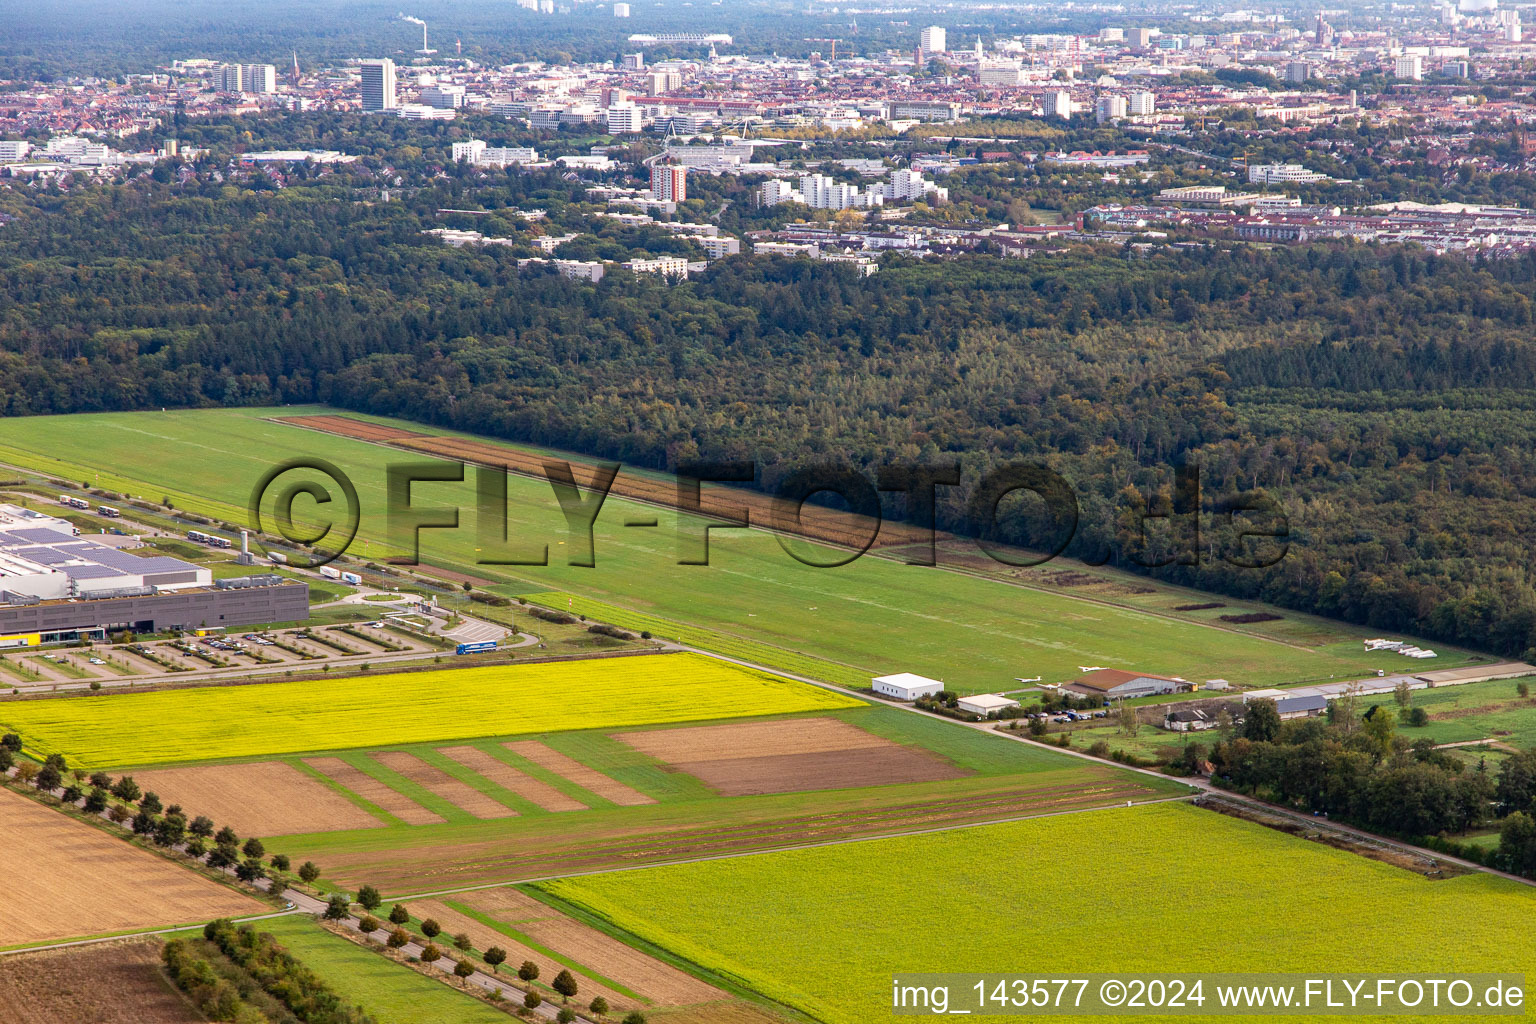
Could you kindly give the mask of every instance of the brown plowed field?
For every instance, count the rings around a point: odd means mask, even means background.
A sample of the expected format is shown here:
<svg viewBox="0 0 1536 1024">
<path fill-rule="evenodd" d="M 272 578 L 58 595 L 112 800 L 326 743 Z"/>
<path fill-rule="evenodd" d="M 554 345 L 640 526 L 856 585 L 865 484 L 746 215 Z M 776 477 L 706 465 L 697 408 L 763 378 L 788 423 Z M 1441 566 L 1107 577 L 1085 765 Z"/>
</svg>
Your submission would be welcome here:
<svg viewBox="0 0 1536 1024">
<path fill-rule="evenodd" d="M 504 970 L 513 974 L 525 959 L 533 961 L 540 968 L 540 979 L 548 984 L 565 966 L 546 955 L 449 907 L 440 900 L 419 900 L 410 901 L 409 907 L 416 918 L 434 918 L 442 926 L 444 935 L 450 937 L 463 932 L 469 935 L 476 949 L 482 951 L 492 946 L 498 946 L 507 951 L 507 963 Z M 643 1003 L 615 991 L 579 973 L 577 1005 L 586 1005 L 595 996 L 602 995 L 620 1014 L 643 1007 Z M 580 961 L 591 970 L 607 975 L 598 965 Z M 524 931 L 521 922 L 504 919 L 519 931 Z M 480 908 L 471 900 L 452 897 L 456 901 Z"/>
<path fill-rule="evenodd" d="M 836 718 L 816 717 L 677 728 L 667 728 L 614 734 L 614 738 L 664 762 L 673 763 L 689 761 L 816 753 L 892 745 L 889 741 Z"/>
<path fill-rule="evenodd" d="M 341 759 L 334 757 L 305 758 L 305 763 L 362 798 L 409 825 L 441 824 L 446 819 L 411 800 Z"/>
<path fill-rule="evenodd" d="M 677 767 L 700 780 L 721 795 L 734 796 L 851 788 L 962 777 L 968 773 L 932 754 L 893 744 L 885 747 L 706 761 L 680 762 Z"/>
<path fill-rule="evenodd" d="M 146 792 L 156 792 L 165 804 L 181 804 L 189 816 L 206 815 L 220 825 L 228 825 L 242 835 L 272 836 L 301 833 L 379 828 L 385 824 L 320 781 L 283 762 L 256 763 L 179 768 L 136 773 L 135 779 Z"/>
<path fill-rule="evenodd" d="M 633 732 L 614 737 L 695 777 L 722 795 L 733 796 L 845 788 L 957 778 L 969 773 L 929 751 L 897 744 L 833 718 L 813 718 Z"/>
<path fill-rule="evenodd" d="M 160 941 L 146 938 L 0 957 L 0 1019 L 12 1024 L 201 1024 L 204 1020 L 165 980 L 160 968 Z"/>
<path fill-rule="evenodd" d="M 601 797 L 621 806 L 633 806 L 656 803 L 654 799 L 631 788 L 537 741 L 512 741 L 504 744 L 507 749 Z"/>
<path fill-rule="evenodd" d="M 438 749 L 440 753 L 456 761 L 504 789 L 526 799 L 545 810 L 555 812 L 587 809 L 586 805 L 570 797 L 544 782 L 521 772 L 484 751 L 472 746 L 457 746 Z"/>
<path fill-rule="evenodd" d="M 538 943 L 661 1005 L 686 1005 L 723 999 L 725 993 L 671 966 L 653 958 L 597 930 L 579 922 L 514 889 L 502 888 L 465 893 L 456 900 L 512 926 Z"/>
<path fill-rule="evenodd" d="M 266 905 L 60 812 L 5 789 L 0 792 L 0 948 L 108 933 L 152 928 L 260 912 Z"/>
<path fill-rule="evenodd" d="M 926 545 L 930 535 L 908 524 L 886 520 L 877 524 L 850 512 L 806 504 L 797 523 L 779 511 L 772 496 L 760 492 L 708 483 L 701 487 L 702 514 L 731 519 L 740 516 L 736 509 L 745 508 L 752 524 L 838 545 L 859 548 L 867 546 L 872 532 L 878 530 L 872 547 Z M 275 421 L 372 442 L 388 444 L 440 457 L 479 465 L 506 466 L 516 473 L 545 478 L 545 463 L 554 460 L 497 443 L 420 433 L 335 415 L 279 417 Z M 620 471 L 609 492 L 617 496 L 673 508 L 679 507 L 676 482 Z M 590 463 L 571 462 L 572 472 L 577 485 L 587 488 L 596 474 Z"/>
<path fill-rule="evenodd" d="M 373 759 L 438 796 L 454 804 L 475 817 L 483 819 L 496 819 L 516 816 L 516 811 L 408 752 L 392 751 L 372 754 Z"/>
</svg>

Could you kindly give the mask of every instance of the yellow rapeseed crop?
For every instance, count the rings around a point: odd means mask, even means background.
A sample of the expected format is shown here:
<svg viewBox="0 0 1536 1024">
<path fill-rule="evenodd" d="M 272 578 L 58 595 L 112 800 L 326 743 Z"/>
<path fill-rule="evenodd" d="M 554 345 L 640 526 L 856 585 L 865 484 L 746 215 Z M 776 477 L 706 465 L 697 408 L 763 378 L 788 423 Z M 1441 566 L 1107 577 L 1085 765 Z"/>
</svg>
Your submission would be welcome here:
<svg viewBox="0 0 1536 1024">
<path fill-rule="evenodd" d="M 354 678 L 168 690 L 148 693 L 26 701 L 0 705 L 0 725 L 21 734 L 30 753 L 63 753 L 72 767 L 107 768 L 598 728 L 608 728 L 837 709 L 859 705 L 853 698 L 693 654 L 674 654 L 540 664 L 426 671 Z"/>
</svg>

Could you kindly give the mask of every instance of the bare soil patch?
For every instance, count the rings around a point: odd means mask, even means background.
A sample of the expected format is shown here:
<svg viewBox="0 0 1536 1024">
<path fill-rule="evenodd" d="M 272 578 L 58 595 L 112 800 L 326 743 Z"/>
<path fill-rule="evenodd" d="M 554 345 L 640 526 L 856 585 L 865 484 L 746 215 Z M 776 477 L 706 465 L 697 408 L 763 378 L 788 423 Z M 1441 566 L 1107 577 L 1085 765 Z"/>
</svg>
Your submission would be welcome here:
<svg viewBox="0 0 1536 1024">
<path fill-rule="evenodd" d="M 160 941 L 146 938 L 11 956 L 0 958 L 0 1018 L 12 1024 L 64 1024 L 70 1022 L 97 1024 L 202 1024 L 204 1018 L 193 1010 L 164 977 L 160 968 Z"/>
<path fill-rule="evenodd" d="M 697 778 L 722 795 L 734 796 L 851 788 L 963 777 L 969 773 L 933 755 L 893 744 L 887 747 L 746 758 L 683 762 L 678 767 Z"/>
<path fill-rule="evenodd" d="M 393 751 L 370 755 L 378 762 L 478 818 L 485 819 L 496 819 L 516 816 L 516 811 L 407 752 Z"/>
<path fill-rule="evenodd" d="M 362 798 L 409 825 L 424 825 L 441 823 L 446 819 L 413 801 L 339 758 L 332 757 L 305 758 L 305 763 Z"/>
<path fill-rule="evenodd" d="M 689 761 L 816 753 L 891 745 L 889 741 L 835 718 L 814 717 L 693 727 L 658 729 L 615 734 L 613 738 L 662 761 L 673 763 Z"/>
<path fill-rule="evenodd" d="M 894 743 L 834 718 L 811 718 L 635 732 L 618 735 L 618 739 L 697 778 L 722 795 L 731 796 L 846 788 L 957 778 L 969 773 L 931 752 Z"/>
<path fill-rule="evenodd" d="M 260 912 L 265 905 L 60 812 L 5 789 L 0 794 L 0 907 L 0 947 L 204 921 L 212 918 Z"/>
<path fill-rule="evenodd" d="M 598 973 L 660 1005 L 687 1005 L 724 999 L 725 993 L 616 939 L 573 919 L 514 889 L 481 890 L 464 896 L 461 902 L 510 925 L 543 946 Z"/>
<path fill-rule="evenodd" d="M 655 803 L 654 799 L 631 788 L 537 741 L 513 741 L 503 744 L 508 749 L 522 757 L 565 778 L 590 792 L 621 806 L 632 806 Z"/>
<path fill-rule="evenodd" d="M 179 768 L 135 773 L 135 779 L 145 791 L 156 792 L 165 804 L 179 803 L 190 816 L 203 815 L 244 835 L 271 836 L 311 832 L 342 831 L 383 827 L 385 823 L 314 778 L 283 762 L 256 763 Z"/>
<path fill-rule="evenodd" d="M 587 809 L 586 805 L 570 797 L 544 782 L 519 771 L 482 750 L 472 746 L 441 747 L 438 752 L 462 764 L 488 780 L 548 811 L 557 812 Z"/>
</svg>

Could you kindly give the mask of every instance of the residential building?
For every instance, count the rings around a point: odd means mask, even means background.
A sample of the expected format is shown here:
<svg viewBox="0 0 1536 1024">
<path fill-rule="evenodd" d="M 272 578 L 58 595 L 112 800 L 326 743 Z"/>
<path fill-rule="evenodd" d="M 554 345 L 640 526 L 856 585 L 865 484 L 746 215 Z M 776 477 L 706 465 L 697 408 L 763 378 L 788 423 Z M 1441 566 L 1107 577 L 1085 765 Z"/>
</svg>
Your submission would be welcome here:
<svg viewBox="0 0 1536 1024">
<path fill-rule="evenodd" d="M 613 13 L 615 18 L 627 18 L 631 17 L 631 5 L 627 3 L 615 3 L 613 7 Z"/>
<path fill-rule="evenodd" d="M 644 52 L 638 52 L 630 54 L 623 54 L 621 58 L 621 67 L 625 70 L 642 70 L 644 67 Z"/>
<path fill-rule="evenodd" d="M 1420 81 L 1423 77 L 1423 56 L 1418 54 L 1406 54 L 1396 58 L 1394 65 L 1394 74 L 1396 78 L 1415 81 Z"/>
<path fill-rule="evenodd" d="M 655 198 L 660 201 L 680 203 L 686 200 L 686 167 L 663 161 L 659 161 L 651 166 L 651 190 Z"/>
<path fill-rule="evenodd" d="M 684 257 L 659 257 L 652 259 L 631 259 L 623 265 L 634 273 L 651 273 L 669 277 L 686 277 L 689 270 L 689 261 Z"/>
<path fill-rule="evenodd" d="M 1144 49 L 1151 47 L 1152 35 L 1152 30 L 1147 28 L 1133 28 L 1126 31 L 1126 40 L 1131 48 Z"/>
<path fill-rule="evenodd" d="M 393 59 L 384 58 L 361 61 L 361 88 L 362 110 L 372 112 L 395 109 L 397 105 L 395 71 Z"/>
<path fill-rule="evenodd" d="M 1103 95 L 1096 100 L 1096 123 L 1103 124 L 1124 118 L 1128 111 L 1128 105 L 1125 97 L 1117 95 Z"/>
<path fill-rule="evenodd" d="M 1131 93 L 1128 98 L 1128 106 L 1129 114 L 1133 116 L 1150 116 L 1154 114 L 1156 109 L 1156 98 L 1154 92 L 1142 90 Z"/>
<path fill-rule="evenodd" d="M 1070 93 L 1065 91 L 1048 91 L 1042 98 L 1042 104 L 1043 116 L 1069 119 L 1072 115 L 1073 104 Z"/>
<path fill-rule="evenodd" d="M 220 93 L 237 94 L 244 91 L 244 83 L 242 67 L 237 64 L 222 64 L 214 71 L 213 82 L 215 90 Z"/>
<path fill-rule="evenodd" d="M 943 54 L 947 52 L 946 28 L 935 26 L 930 26 L 921 31 L 919 44 L 924 55 Z"/>
<path fill-rule="evenodd" d="M 271 94 L 276 92 L 276 73 L 275 66 L 271 64 L 247 64 L 241 66 L 242 91 L 246 93 L 259 94 Z"/>
<path fill-rule="evenodd" d="M 1290 61 L 1286 66 L 1284 80 L 1291 84 L 1304 84 L 1313 76 L 1313 65 L 1306 61 Z"/>
<path fill-rule="evenodd" d="M 711 259 L 718 259 L 728 255 L 739 254 L 741 250 L 739 238 L 731 237 L 706 237 L 697 238 L 696 240 Z"/>
</svg>

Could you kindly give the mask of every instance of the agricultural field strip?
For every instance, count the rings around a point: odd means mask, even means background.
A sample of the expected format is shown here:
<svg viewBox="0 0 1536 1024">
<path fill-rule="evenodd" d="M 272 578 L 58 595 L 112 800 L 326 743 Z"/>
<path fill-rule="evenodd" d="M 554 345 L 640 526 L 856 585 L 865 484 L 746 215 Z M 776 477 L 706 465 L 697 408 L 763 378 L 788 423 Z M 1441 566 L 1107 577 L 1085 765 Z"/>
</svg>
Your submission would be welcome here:
<svg viewBox="0 0 1536 1024">
<path fill-rule="evenodd" d="M 588 1000 L 595 995 L 602 995 L 621 1012 L 652 1005 L 652 1001 L 639 996 L 595 971 L 561 957 L 557 959 L 547 950 L 530 941 L 516 929 L 497 921 L 487 914 L 456 903 L 431 900 L 414 900 L 410 906 L 415 917 L 436 919 L 447 935 L 468 934 L 478 951 L 497 945 L 507 952 L 509 962 L 514 968 L 526 959 L 540 966 L 540 980 L 546 984 L 563 968 L 569 968 L 583 976 L 580 982 L 583 1000 Z"/>
<path fill-rule="evenodd" d="M 244 764 L 193 766 L 136 773 L 135 779 L 144 791 L 157 793 L 165 804 L 175 803 L 235 829 L 239 834 L 269 836 L 317 831 L 381 828 L 385 823 L 312 776 L 284 762 L 261 762 Z"/>
<path fill-rule="evenodd" d="M 446 819 L 415 802 L 357 767 L 338 757 L 305 758 L 304 763 L 406 825 L 426 825 L 443 823 Z"/>
<path fill-rule="evenodd" d="M 265 909 L 257 900 L 206 878 L 156 854 L 125 843 L 122 839 L 9 790 L 0 789 L 0 874 L 0 878 L 27 878 L 26 887 L 6 886 L 5 913 L 0 916 L 0 947 L 34 945 L 83 936 L 142 931 L 224 916 L 248 915 Z"/>
<path fill-rule="evenodd" d="M 535 740 L 507 742 L 503 745 L 514 753 L 565 778 L 601 798 L 621 806 L 632 806 L 655 803 L 654 799 L 600 773 L 574 759 Z"/>
<path fill-rule="evenodd" d="M 427 890 L 389 888 L 390 898 L 403 901 L 447 897 L 529 883 L 639 870 L 646 868 L 735 859 L 773 853 L 942 833 L 988 825 L 1024 822 L 1060 816 L 1190 800 L 1199 794 L 1193 791 L 1172 795 L 1145 796 L 1150 790 L 1121 786 L 1100 786 L 1085 794 L 1074 787 L 1065 787 L 1054 798 L 1040 801 L 1034 813 L 1015 813 L 1023 804 L 1019 793 L 1005 794 L 974 806 L 949 798 L 927 805 L 891 808 L 892 814 L 882 815 L 872 811 L 861 825 L 873 829 L 816 840 L 805 840 L 806 834 L 833 832 L 830 821 L 808 824 L 802 821 L 750 822 L 735 828 L 712 830 L 709 834 L 723 840 L 712 844 L 693 843 L 695 847 L 723 851 L 666 856 L 639 862 L 655 846 L 626 836 L 626 844 L 610 854 L 613 859 L 630 862 L 576 869 L 550 869 L 541 873 L 513 872 L 511 877 Z M 939 825 L 902 825 L 901 821 L 934 821 L 946 816 L 963 819 Z M 455 848 L 467 859 L 477 854 L 461 846 Z"/>
<path fill-rule="evenodd" d="M 473 816 L 482 819 L 492 819 L 516 816 L 516 811 L 412 754 L 405 751 L 386 751 L 372 754 L 373 759 Z"/>
<path fill-rule="evenodd" d="M 684 1005 L 722 998 L 723 992 L 553 910 L 547 905 L 511 886 L 497 890 L 470 894 L 461 902 L 521 935 L 534 946 L 567 958 L 566 964 L 605 964 L 608 983 L 660 1005 Z"/>
<path fill-rule="evenodd" d="M 1029 950 L 1030 969 L 1043 977 L 1058 972 L 1188 972 L 1316 969 L 1317 962 L 1345 963 L 1362 972 L 1420 971 L 1427 962 L 1452 972 L 1536 970 L 1536 954 L 1524 938 L 1536 898 L 1532 890 L 1482 872 L 1439 881 L 1208 811 L 1166 804 L 980 826 L 874 841 L 877 846 L 835 846 L 553 880 L 538 887 L 582 912 L 831 1024 L 857 1024 L 887 1013 L 892 970 L 967 971 L 1016 962 L 1019 949 Z M 999 878 L 1028 877 L 1045 891 L 1071 890 L 1083 865 L 1049 851 L 1094 849 L 1094 868 L 1110 877 L 1138 876 L 1141 893 L 1112 928 L 1101 916 L 1021 915 L 1007 902 L 974 898 Z M 910 949 L 913 934 L 943 934 L 942 949 L 911 964 L 891 951 Z M 1207 870 L 1211 862 L 1265 864 L 1236 887 Z M 870 872 L 870 861 L 926 865 L 920 873 Z M 1181 943 L 1178 938 L 1216 928 L 1225 936 L 1219 945 Z M 818 908 L 818 928 L 796 927 L 806 906 Z M 828 957 L 820 942 L 825 934 L 839 935 L 838 956 Z M 1339 901 L 1338 891 L 1370 892 L 1374 899 Z M 1306 922 L 1307 942 L 1296 942 L 1298 922 Z"/>
<path fill-rule="evenodd" d="M 488 752 L 477 747 L 465 745 L 438 749 L 439 753 L 456 761 L 477 774 L 544 811 L 561 812 L 587 809 L 587 805 L 498 759 Z"/>
<path fill-rule="evenodd" d="M 588 728 L 610 728 L 859 707 L 862 701 L 830 690 L 693 654 L 681 654 L 445 670 L 335 679 L 321 689 L 308 682 L 279 682 L 233 687 L 192 688 L 85 698 L 0 703 L 0 723 L 24 735 L 33 754 L 62 753 L 73 763 L 87 768 L 160 765 L 203 760 L 211 749 L 226 757 L 255 757 L 377 747 L 380 720 L 388 721 L 390 746 L 444 742 Z"/>
</svg>

